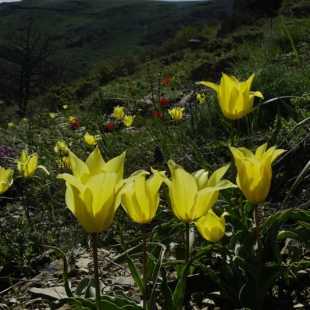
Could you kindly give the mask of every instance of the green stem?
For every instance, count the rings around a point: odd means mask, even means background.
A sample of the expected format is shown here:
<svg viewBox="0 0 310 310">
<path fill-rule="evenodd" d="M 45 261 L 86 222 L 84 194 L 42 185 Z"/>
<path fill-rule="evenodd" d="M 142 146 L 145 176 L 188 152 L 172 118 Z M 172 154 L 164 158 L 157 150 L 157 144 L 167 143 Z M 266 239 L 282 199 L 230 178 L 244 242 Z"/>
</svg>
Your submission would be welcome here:
<svg viewBox="0 0 310 310">
<path fill-rule="evenodd" d="M 23 201 L 23 206 L 26 217 L 31 230 L 31 231 L 35 231 L 34 230 L 31 219 L 29 209 L 29 204 L 28 187 L 28 183 L 26 179 L 25 180 L 25 199 Z"/>
<path fill-rule="evenodd" d="M 234 122 L 232 119 L 231 123 L 230 140 L 230 146 L 232 147 L 236 146 L 234 144 L 234 135 L 235 131 Z M 234 159 L 232 155 L 231 158 L 231 177 L 233 182 L 234 182 L 236 178 L 235 174 L 234 163 Z"/>
<path fill-rule="evenodd" d="M 260 302 L 260 296 L 261 282 L 262 262 L 262 247 L 260 235 L 260 229 L 258 211 L 258 205 L 256 205 L 254 206 L 255 212 L 255 223 L 256 229 L 257 249 L 257 276 L 256 295 L 256 303 L 254 304 L 258 305 Z"/>
<path fill-rule="evenodd" d="M 181 310 L 182 310 L 184 302 L 186 290 L 186 286 L 188 274 L 188 267 L 187 265 L 189 261 L 189 252 L 190 248 L 189 243 L 189 233 L 190 225 L 189 223 L 185 223 L 186 227 L 185 228 L 185 264 L 184 268 L 185 268 L 183 276 L 184 281 L 183 282 L 183 294 L 182 299 L 179 305 L 178 309 Z"/>
<path fill-rule="evenodd" d="M 246 220 L 244 212 L 243 202 L 242 199 L 238 200 L 238 191 L 235 189 L 233 189 L 237 204 L 239 200 L 239 207 L 242 221 L 246 226 Z M 233 120 L 231 120 L 230 142 L 230 145 L 231 147 L 235 147 L 234 139 L 235 133 L 235 121 Z M 234 183 L 236 179 L 236 173 L 233 156 L 231 156 L 231 166 L 230 164 L 231 172 L 231 178 Z"/>
<path fill-rule="evenodd" d="M 146 225 L 145 223 L 141 225 L 142 230 L 143 244 L 143 264 L 142 268 L 143 280 L 143 309 L 147 309 L 147 286 L 146 273 L 147 255 L 146 246 L 147 248 L 146 239 Z"/>
<path fill-rule="evenodd" d="M 147 309 L 147 289 L 146 270 L 147 258 L 147 254 L 146 234 L 146 225 L 145 223 L 141 225 L 142 230 L 143 246 L 143 264 L 142 268 L 143 282 L 143 293 L 142 291 L 143 297 L 143 309 Z"/>
<path fill-rule="evenodd" d="M 100 303 L 100 293 L 99 278 L 98 265 L 98 261 L 97 242 L 97 233 L 92 233 L 92 244 L 93 252 L 94 270 L 95 282 L 96 300 L 96 305 L 98 310 L 101 310 Z"/>
</svg>

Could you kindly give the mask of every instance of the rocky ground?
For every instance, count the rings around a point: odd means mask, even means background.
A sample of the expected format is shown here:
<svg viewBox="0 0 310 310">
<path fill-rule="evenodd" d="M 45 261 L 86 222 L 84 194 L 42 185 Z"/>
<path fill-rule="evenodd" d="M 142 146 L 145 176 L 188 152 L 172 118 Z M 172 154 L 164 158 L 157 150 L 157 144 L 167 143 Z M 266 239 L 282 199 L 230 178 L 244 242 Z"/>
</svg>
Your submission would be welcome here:
<svg viewBox="0 0 310 310">
<path fill-rule="evenodd" d="M 12 279 L 13 286 L 8 284 L 7 287 L 0 292 L 0 309 L 15 309 L 20 310 L 25 309 L 40 310 L 47 309 L 52 301 L 66 296 L 64 285 L 62 278 L 63 264 L 63 260 L 53 260 L 54 254 L 53 250 L 48 250 L 38 259 L 38 263 L 49 262 L 40 274 L 31 279 Z M 138 304 L 141 303 L 141 295 L 131 276 L 129 268 L 125 265 L 119 265 L 113 262 L 119 254 L 115 249 L 111 249 L 99 248 L 100 271 L 101 279 L 105 286 L 104 291 L 106 293 L 113 290 L 122 290 Z M 183 309 L 220 310 L 232 310 L 234 309 L 226 298 L 224 292 L 219 291 L 206 275 L 196 274 L 188 278 L 188 286 L 186 307 Z M 268 297 L 268 307 L 266 310 L 301 309 L 310 309 L 310 270 L 300 270 L 298 273 L 298 278 L 291 287 L 285 288 L 280 286 L 275 286 L 273 290 L 272 295 Z M 74 258 L 69 261 L 70 265 L 68 275 L 71 285 L 72 292 L 74 291 L 80 281 L 84 278 L 93 276 L 93 263 L 90 249 L 80 247 L 75 249 Z M 173 272 L 169 276 L 171 289 L 176 285 L 176 278 Z M 159 297 L 156 301 L 155 309 L 163 309 L 162 306 L 159 288 L 158 293 Z M 1 274 L 4 274 L 10 266 L 3 266 L 0 268 Z M 305 251 L 303 259 L 310 260 L 310 252 Z M 68 306 L 64 306 L 60 309 L 73 309 Z"/>
</svg>

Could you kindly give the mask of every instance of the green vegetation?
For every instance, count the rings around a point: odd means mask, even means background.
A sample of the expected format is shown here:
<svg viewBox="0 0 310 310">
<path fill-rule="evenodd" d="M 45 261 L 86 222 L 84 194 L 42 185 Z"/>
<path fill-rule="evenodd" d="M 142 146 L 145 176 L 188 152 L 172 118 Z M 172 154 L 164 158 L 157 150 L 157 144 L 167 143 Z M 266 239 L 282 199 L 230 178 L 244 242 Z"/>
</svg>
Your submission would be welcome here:
<svg viewBox="0 0 310 310">
<path fill-rule="evenodd" d="M 60 299 L 52 304 L 53 310 L 69 302 L 78 309 L 95 309 L 94 282 L 86 279 L 69 287 L 67 271 L 67 259 L 73 262 L 77 255 L 76 248 L 90 249 L 89 234 L 84 231 L 65 203 L 66 186 L 63 180 L 56 178 L 61 173 L 71 173 L 68 157 L 55 148 L 57 141 L 64 141 L 71 151 L 84 161 L 97 145 L 106 162 L 126 151 L 124 178 L 141 169 L 151 172 L 150 167 L 160 171 L 165 170 L 169 179 L 172 171 L 170 159 L 191 173 L 203 168 L 211 174 L 218 169 L 233 162 L 229 146 L 244 147 L 254 152 L 262 144 L 287 150 L 273 163 L 271 188 L 267 197 L 257 206 L 248 201 L 238 188 L 224 188 L 212 210 L 220 217 L 225 211 L 226 233 L 219 242 L 208 241 L 198 234 L 193 221 L 184 225 L 173 213 L 167 187 L 161 186 L 159 212 L 147 227 L 148 255 L 146 270 L 139 265 L 142 251 L 139 225 L 130 220 L 123 208 L 117 208 L 113 224 L 99 236 L 99 247 L 116 252 L 112 266 L 126 265 L 145 300 L 146 287 L 139 274 L 146 272 L 150 291 L 150 300 L 156 301 L 164 309 L 179 309 L 182 303 L 194 302 L 202 307 L 201 301 L 215 291 L 226 292 L 223 300 L 213 299 L 221 309 L 263 309 L 267 303 L 275 309 L 292 308 L 294 304 L 306 302 L 304 296 L 298 293 L 299 287 L 310 285 L 300 281 L 300 272 L 310 268 L 305 249 L 310 247 L 309 143 L 310 114 L 309 35 L 310 16 L 295 16 L 296 6 L 308 6 L 304 1 L 283 1 L 276 16 L 255 18 L 248 11 L 247 23 L 217 38 L 223 11 L 213 3 L 165 3 L 154 1 L 121 2 L 107 1 L 28 1 L 7 5 L 14 10 L 0 10 L 1 20 L 0 34 L 16 28 L 22 18 L 31 14 L 42 27 L 55 27 L 58 36 L 55 42 L 63 58 L 75 54 L 70 64 L 78 74 L 31 96 L 23 119 L 14 103 L 1 102 L 0 137 L 0 166 L 14 170 L 13 183 L 0 197 L 0 286 L 4 302 L 11 308 L 35 309 L 22 296 L 19 280 L 32 278 L 56 258 L 64 258 L 64 282 L 69 299 Z M 262 92 L 264 99 L 256 95 L 252 112 L 233 122 L 222 114 L 215 91 L 197 82 L 206 81 L 218 84 L 223 73 L 233 75 L 241 82 L 256 74 L 251 90 Z M 33 177 L 26 179 L 19 173 L 17 163 L 23 150 L 38 154 L 40 164 L 50 173 L 38 168 Z M 111 290 L 101 299 L 102 305 L 118 304 L 112 310 L 125 305 L 128 309 L 142 309 L 131 295 Z M 183 301 L 186 280 L 190 273 L 194 280 L 201 276 L 204 283 L 212 283 L 199 291 L 194 286 Z M 120 114 L 134 116 L 132 126 L 126 127 L 124 120 L 115 119 L 115 106 Z M 233 164 L 223 177 L 236 184 L 235 169 Z M 181 116 L 173 118 L 172 108 L 184 108 Z M 45 245 L 54 250 L 52 256 L 44 259 Z M 11 295 L 7 293 L 13 285 L 17 302 L 10 303 Z M 212 22 L 209 9 L 218 8 Z M 87 143 L 85 137 L 86 132 L 93 136 Z M 191 228 L 190 236 L 182 234 Z M 187 247 L 188 236 L 193 243 Z M 261 241 L 262 251 L 257 249 Z"/>
</svg>

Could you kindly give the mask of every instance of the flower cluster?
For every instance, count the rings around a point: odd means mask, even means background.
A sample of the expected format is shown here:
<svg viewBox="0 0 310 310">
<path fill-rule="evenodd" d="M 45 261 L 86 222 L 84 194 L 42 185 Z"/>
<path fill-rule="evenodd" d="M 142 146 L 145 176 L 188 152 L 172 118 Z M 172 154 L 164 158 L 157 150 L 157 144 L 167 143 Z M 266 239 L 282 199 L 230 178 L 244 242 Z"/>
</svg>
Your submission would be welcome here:
<svg viewBox="0 0 310 310">
<path fill-rule="evenodd" d="M 116 121 L 120 121 L 123 120 L 126 127 L 131 127 L 135 116 L 127 115 L 125 115 L 124 108 L 119 106 L 117 106 L 114 108 L 113 115 Z M 111 125 L 110 128 L 109 127 L 107 128 L 111 131 L 113 130 L 109 129 L 111 128 Z"/>
</svg>

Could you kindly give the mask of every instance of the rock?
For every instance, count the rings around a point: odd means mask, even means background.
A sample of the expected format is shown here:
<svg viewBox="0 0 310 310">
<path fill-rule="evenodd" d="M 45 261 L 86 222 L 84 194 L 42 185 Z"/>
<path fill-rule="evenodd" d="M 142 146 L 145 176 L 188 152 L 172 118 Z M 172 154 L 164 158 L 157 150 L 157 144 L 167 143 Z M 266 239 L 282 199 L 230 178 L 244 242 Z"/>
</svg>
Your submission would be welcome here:
<svg viewBox="0 0 310 310">
<path fill-rule="evenodd" d="M 207 298 L 203 300 L 202 299 L 202 303 L 205 305 L 214 306 L 215 305 L 214 301 L 208 298 Z"/>
<path fill-rule="evenodd" d="M 63 286 L 55 286 L 57 287 L 45 288 L 38 288 L 34 287 L 29 290 L 31 293 L 37 296 L 38 296 L 52 300 L 57 300 L 61 298 L 66 298 L 67 296 L 65 289 Z"/>
</svg>

